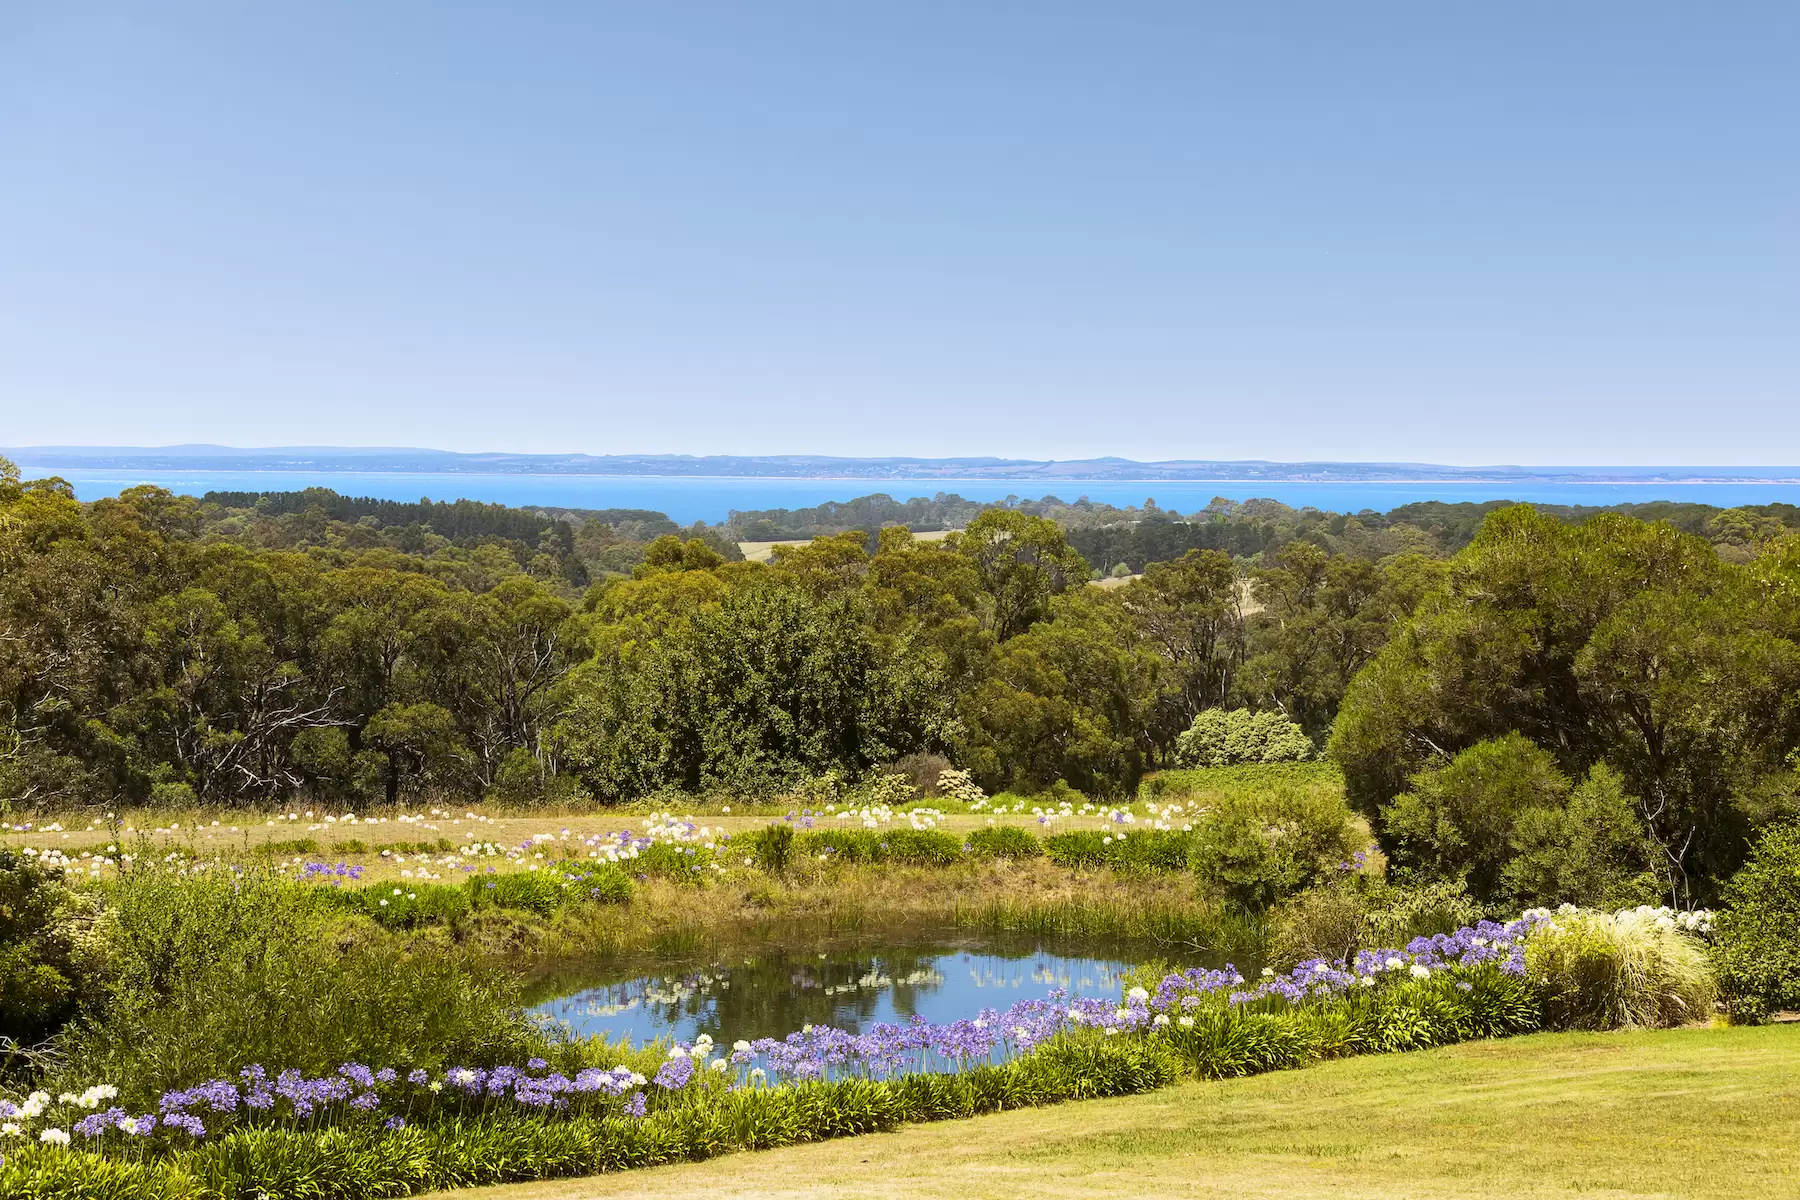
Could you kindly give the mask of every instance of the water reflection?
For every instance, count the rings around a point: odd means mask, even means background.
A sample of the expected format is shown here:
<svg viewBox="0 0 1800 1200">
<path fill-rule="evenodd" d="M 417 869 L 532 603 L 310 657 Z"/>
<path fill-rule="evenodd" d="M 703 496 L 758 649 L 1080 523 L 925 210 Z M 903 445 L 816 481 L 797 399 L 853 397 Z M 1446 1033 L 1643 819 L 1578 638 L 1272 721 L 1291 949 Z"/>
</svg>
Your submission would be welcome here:
<svg viewBox="0 0 1800 1200">
<path fill-rule="evenodd" d="M 621 967 L 543 983 L 534 1011 L 583 1035 L 627 1035 L 640 1042 L 662 1037 L 690 1040 L 703 1032 L 725 1044 L 740 1038 L 782 1037 L 813 1023 L 859 1031 L 876 1022 L 902 1023 L 917 1015 L 933 1022 L 953 1021 L 1061 989 L 1073 995 L 1119 995 L 1123 974 L 1140 959 L 1121 947 L 1059 946 L 1028 939 L 974 936 L 947 943 L 870 944 L 797 952 L 777 947 L 675 970 Z"/>
</svg>

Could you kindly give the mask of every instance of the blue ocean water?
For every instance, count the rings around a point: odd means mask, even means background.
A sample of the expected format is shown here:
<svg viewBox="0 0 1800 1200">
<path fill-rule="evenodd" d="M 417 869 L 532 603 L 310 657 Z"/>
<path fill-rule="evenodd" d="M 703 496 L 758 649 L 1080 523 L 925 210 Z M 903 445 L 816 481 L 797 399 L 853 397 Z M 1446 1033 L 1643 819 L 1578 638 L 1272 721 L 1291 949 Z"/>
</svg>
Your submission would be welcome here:
<svg viewBox="0 0 1800 1200">
<path fill-rule="evenodd" d="M 286 491 L 321 485 L 345 494 L 408 501 L 470 499 L 514 505 L 548 505 L 575 508 L 640 508 L 664 512 L 679 523 L 724 521 L 732 510 L 801 508 L 878 492 L 901 500 L 952 492 L 970 500 L 1035 499 L 1051 493 L 1068 502 L 1081 497 L 1121 506 L 1138 505 L 1152 497 L 1162 509 L 1188 513 L 1202 508 L 1216 496 L 1239 501 L 1260 497 L 1328 511 L 1387 510 L 1416 501 L 1476 502 L 1503 499 L 1559 504 L 1596 505 L 1672 500 L 1728 506 L 1775 502 L 1800 503 L 1800 483 L 1769 481 L 1717 483 L 1474 483 L 1151 481 L 1058 481 L 1052 484 L 989 480 L 745 478 L 520 474 L 248 471 L 137 471 L 88 468 L 32 467 L 27 476 L 62 475 L 84 501 L 109 496 L 135 484 L 153 484 L 194 496 L 211 490 Z"/>
</svg>

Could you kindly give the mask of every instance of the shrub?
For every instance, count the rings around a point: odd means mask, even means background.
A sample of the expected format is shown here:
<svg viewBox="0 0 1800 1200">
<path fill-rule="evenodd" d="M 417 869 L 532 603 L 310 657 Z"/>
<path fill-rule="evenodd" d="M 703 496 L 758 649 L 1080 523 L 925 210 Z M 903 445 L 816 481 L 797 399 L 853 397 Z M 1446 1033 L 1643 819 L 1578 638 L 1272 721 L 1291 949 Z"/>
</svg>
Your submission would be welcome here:
<svg viewBox="0 0 1800 1200">
<path fill-rule="evenodd" d="M 968 855 L 980 859 L 1012 858 L 1019 859 L 1041 856 L 1044 852 L 1044 846 L 1035 835 L 1023 828 L 1011 825 L 996 825 L 979 829 L 969 835 L 966 845 Z"/>
<path fill-rule="evenodd" d="M 618 864 L 593 864 L 582 862 L 571 862 L 562 865 L 561 869 L 567 885 L 567 898 L 582 899 L 603 903 L 625 903 L 629 901 L 634 890 L 632 880 Z"/>
<path fill-rule="evenodd" d="M 1611 907 L 1647 900 L 1660 890 L 1651 870 L 1652 849 L 1618 772 L 1597 763 L 1576 787 L 1547 752 L 1517 732 L 1467 748 L 1446 764 L 1414 774 L 1408 788 L 1383 809 L 1384 826 L 1396 843 L 1398 861 L 1433 879 L 1464 879 L 1477 900 L 1506 907 L 1573 903 Z"/>
<path fill-rule="evenodd" d="M 273 857 L 281 857 L 314 854 L 320 853 L 321 847 L 317 839 L 309 837 L 295 839 L 273 840 L 257 844 L 254 849 L 257 853 Z"/>
<path fill-rule="evenodd" d="M 1449 933 L 1475 924 L 1481 917 L 1481 910 L 1460 881 L 1436 881 L 1427 883 L 1400 885 L 1377 884 L 1369 889 L 1372 904 L 1363 921 L 1362 944 L 1366 946 L 1398 946 L 1407 944 L 1416 938 Z"/>
<path fill-rule="evenodd" d="M 553 870 L 511 872 L 472 876 L 465 883 L 469 907 L 476 909 L 495 907 L 528 911 L 544 917 L 552 915 L 565 901 L 566 881 Z"/>
<path fill-rule="evenodd" d="M 1364 945 L 1363 930 L 1372 904 L 1366 890 L 1346 881 L 1308 889 L 1276 905 L 1270 912 L 1271 932 L 1268 957 L 1271 966 L 1284 970 L 1309 959 L 1348 960 Z"/>
<path fill-rule="evenodd" d="M 1594 766 L 1561 807 L 1530 807 L 1519 813 L 1510 833 L 1511 860 L 1501 869 L 1500 895 L 1520 907 L 1571 903 L 1610 908 L 1632 907 L 1655 898 L 1662 889 L 1651 868 L 1655 853 L 1619 773 L 1603 763 Z"/>
<path fill-rule="evenodd" d="M 756 866 L 768 872 L 778 874 L 785 871 L 792 860 L 796 836 L 792 824 L 781 822 L 771 824 L 733 840 L 734 849 L 741 845 Z"/>
<path fill-rule="evenodd" d="M 74 1025 L 65 1037 L 66 1064 L 60 1073 L 71 1082 L 115 1081 L 128 1091 L 120 1103 L 134 1106 L 175 1085 L 229 1075 L 249 1061 L 277 1062 L 310 1072 L 332 1071 L 346 1061 L 376 1061 L 436 1065 L 527 1056 L 538 1041 L 516 1004 L 515 984 L 500 970 L 441 940 L 401 939 L 372 929 L 350 937 L 332 937 L 320 889 L 254 870 L 227 877 L 183 876 L 171 868 L 137 866 L 111 887 L 102 947 L 109 991 L 93 1018 Z"/>
<path fill-rule="evenodd" d="M 1713 954 L 1721 989 L 1734 1020 L 1758 1021 L 1777 1009 L 1800 1008 L 1800 824 L 1783 824 L 1765 830 L 1745 866 L 1729 881 L 1724 893 L 1725 909 L 1717 917 L 1717 939 Z"/>
<path fill-rule="evenodd" d="M 1128 831 L 1079 830 L 1050 836 L 1043 843 L 1044 852 L 1058 865 L 1070 867 L 1108 866 L 1149 871 L 1182 870 L 1187 866 L 1192 844 L 1191 835 L 1180 831 L 1140 829 Z"/>
<path fill-rule="evenodd" d="M 825 855 L 829 860 L 864 864 L 886 862 L 941 866 L 957 862 L 962 856 L 962 842 L 952 835 L 934 830 L 895 828 L 886 830 L 852 829 L 829 829 L 802 834 L 799 843 L 802 852 L 812 856 Z"/>
<path fill-rule="evenodd" d="M 390 929 L 407 929 L 436 924 L 448 924 L 467 912 L 471 906 L 470 894 L 463 888 L 439 884 L 407 882 L 404 886 L 376 884 L 361 888 L 319 888 L 318 904 L 326 908 L 359 913 Z"/>
<path fill-rule="evenodd" d="M 1349 809 L 1340 793 L 1280 785 L 1258 793 L 1234 793 L 1207 812 L 1194 831 L 1189 865 L 1198 874 L 1217 883 L 1228 899 L 1247 908 L 1260 910 L 1323 879 L 1348 857 L 1356 839 Z"/>
<path fill-rule="evenodd" d="M 32 857 L 11 849 L 0 849 L 0 1036 L 25 1046 L 35 1044 L 57 1030 L 76 1010 L 84 995 L 84 974 L 78 963 L 70 915 L 78 899 L 47 869 L 38 865 Z"/>
<path fill-rule="evenodd" d="M 829 860 L 862 864 L 878 862 L 882 856 L 881 837 L 876 831 L 863 829 L 828 829 L 803 833 L 798 840 L 799 851 L 811 857 L 826 856 Z"/>
<path fill-rule="evenodd" d="M 1411 778 L 1409 788 L 1381 810 L 1385 828 L 1396 843 L 1398 861 L 1432 878 L 1464 878 L 1475 897 L 1485 901 L 1500 897 L 1502 873 L 1512 856 L 1513 827 L 1522 812 L 1560 809 L 1571 785 L 1550 754 L 1521 734 L 1513 733 L 1470 747 L 1445 764 L 1419 772 Z"/>
<path fill-rule="evenodd" d="M 1702 944 L 1654 910 L 1632 910 L 1616 914 L 1570 909 L 1559 912 L 1552 921 L 1533 931 L 1525 946 L 1529 979 L 1539 995 L 1547 1028 L 1594 1030 L 1636 1027 L 1662 1028 L 1708 1018 L 1712 1013 L 1716 989 Z"/>
<path fill-rule="evenodd" d="M 1253 713 L 1246 709 L 1225 710 L 1216 708 L 1202 711 L 1176 741 L 1176 760 L 1185 767 L 1212 767 L 1251 763 L 1304 762 L 1314 757 L 1315 747 L 1300 726 L 1275 712 Z"/>
<path fill-rule="evenodd" d="M 952 763 L 942 755 L 929 753 L 915 753 L 904 756 L 883 769 L 885 773 L 899 776 L 907 781 L 919 796 L 935 796 L 938 792 L 940 779 L 944 773 L 952 769 Z"/>
<path fill-rule="evenodd" d="M 1177 871 L 1187 868 L 1192 846 L 1192 837 L 1188 832 L 1169 830 L 1142 829 L 1132 831 L 1128 836 L 1115 838 L 1111 848 L 1116 863 L 1153 871 Z"/>
<path fill-rule="evenodd" d="M 713 852 L 703 848 L 659 841 L 642 847 L 630 862 L 631 868 L 642 875 L 663 878 L 681 882 L 697 882 L 702 876 L 705 869 L 714 859 Z"/>
<path fill-rule="evenodd" d="M 1397 886 L 1361 875 L 1352 875 L 1302 891 L 1272 908 L 1269 962 L 1283 968 L 1311 959 L 1347 959 L 1363 949 L 1405 946 L 1417 938 L 1445 934 L 1476 924 L 1482 913 L 1458 882 Z"/>
<path fill-rule="evenodd" d="M 1098 830 L 1078 830 L 1049 836 L 1043 840 L 1044 853 L 1057 865 L 1072 868 L 1083 868 L 1104 865 L 1113 861 L 1111 836 Z"/>
<path fill-rule="evenodd" d="M 970 773 L 955 769 L 946 769 L 939 774 L 936 783 L 936 791 L 941 797 L 968 805 L 972 805 L 987 799 L 987 795 L 975 782 Z"/>
<path fill-rule="evenodd" d="M 962 858 L 962 842 L 955 836 L 942 831 L 906 828 L 896 828 L 882 833 L 880 850 L 883 858 L 888 861 L 913 865 L 948 866 Z"/>
</svg>

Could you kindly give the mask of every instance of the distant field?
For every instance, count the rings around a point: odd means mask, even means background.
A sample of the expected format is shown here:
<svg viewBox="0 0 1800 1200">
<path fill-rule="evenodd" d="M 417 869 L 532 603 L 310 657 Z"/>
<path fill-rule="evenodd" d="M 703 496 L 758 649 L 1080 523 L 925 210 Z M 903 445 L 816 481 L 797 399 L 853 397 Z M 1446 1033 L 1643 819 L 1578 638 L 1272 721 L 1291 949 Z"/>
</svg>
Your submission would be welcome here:
<svg viewBox="0 0 1800 1200">
<path fill-rule="evenodd" d="M 770 560 L 774 549 L 779 546 L 804 546 L 810 544 L 811 538 L 761 542 L 747 541 L 738 543 L 740 550 L 748 561 L 766 562 Z M 956 529 L 936 531 L 918 532 L 913 535 L 918 541 L 941 541 Z"/>
<path fill-rule="evenodd" d="M 1410 1054 L 1363 1057 L 1241 1080 L 1185 1084 L 1153 1094 L 909 1127 L 895 1132 L 596 1178 L 442 1193 L 457 1200 L 586 1200 L 599 1197 L 900 1198 L 1280 1197 L 1284 1200 L 1533 1200 L 1570 1197 L 1790 1200 L 1800 1193 L 1800 1025 L 1752 1029 L 1540 1035 Z"/>
<path fill-rule="evenodd" d="M 179 811 L 144 809 L 119 811 L 117 825 L 87 813 L 52 814 L 35 818 L 13 817 L 0 825 L 0 845 L 31 846 L 79 858 L 84 853 L 106 853 L 109 844 L 139 854 L 145 841 L 155 851 L 231 859 L 253 854 L 366 864 L 376 876 L 456 865 L 443 858 L 475 842 L 510 848 L 546 835 L 558 845 L 542 847 L 546 857 L 578 847 L 582 839 L 625 831 L 643 834 L 655 821 L 649 805 L 571 811 L 518 809 L 437 798 L 394 812 L 296 807 L 277 810 L 194 809 Z M 1048 797 L 994 796 L 979 812 L 947 799 L 925 797 L 881 814 L 843 806 L 849 817 L 818 808 L 810 818 L 813 829 L 860 828 L 870 819 L 885 827 L 909 825 L 906 808 L 936 808 L 935 827 L 962 835 L 992 823 L 1023 825 L 1041 834 L 1109 825 L 1109 814 L 1129 812 L 1137 828 L 1161 821 L 1179 829 L 1183 816 L 1235 792 L 1281 786 L 1342 790 L 1341 775 L 1328 763 L 1166 771 L 1147 778 L 1141 801 L 1087 801 L 1045 826 L 1032 809 L 1057 809 Z M 691 797 L 667 801 L 674 815 L 723 834 L 757 829 L 792 811 L 804 826 L 805 802 L 794 798 L 754 801 Z"/>
</svg>

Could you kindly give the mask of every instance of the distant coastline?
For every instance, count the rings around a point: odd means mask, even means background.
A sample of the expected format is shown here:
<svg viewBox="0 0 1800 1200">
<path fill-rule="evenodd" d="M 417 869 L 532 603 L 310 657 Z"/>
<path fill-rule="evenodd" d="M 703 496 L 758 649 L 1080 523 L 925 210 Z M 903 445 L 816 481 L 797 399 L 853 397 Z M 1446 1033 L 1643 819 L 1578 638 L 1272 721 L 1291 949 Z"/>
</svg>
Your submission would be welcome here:
<svg viewBox="0 0 1800 1200">
<path fill-rule="evenodd" d="M 1800 466 L 1451 466 L 1438 464 L 1361 462 L 1277 462 L 1258 460 L 1173 460 L 1146 462 L 1117 458 L 1034 460 L 987 457 L 928 458 L 920 457 L 865 458 L 806 455 L 736 456 L 466 453 L 401 447 L 295 447 L 241 448 L 196 445 L 163 447 L 26 446 L 0 451 L 26 469 L 63 468 L 87 471 L 575 476 L 684 480 L 894 481 L 973 482 L 1071 486 L 1086 483 L 1117 485 L 1200 482 L 1240 487 L 1279 482 L 1301 484 L 1713 484 L 1800 483 Z"/>
</svg>

